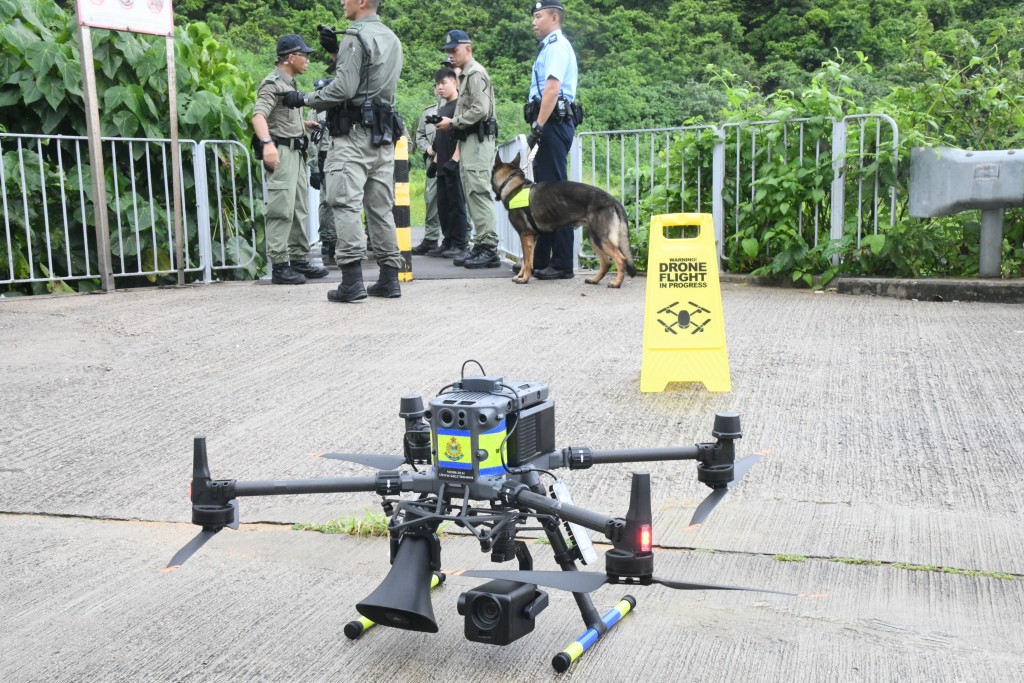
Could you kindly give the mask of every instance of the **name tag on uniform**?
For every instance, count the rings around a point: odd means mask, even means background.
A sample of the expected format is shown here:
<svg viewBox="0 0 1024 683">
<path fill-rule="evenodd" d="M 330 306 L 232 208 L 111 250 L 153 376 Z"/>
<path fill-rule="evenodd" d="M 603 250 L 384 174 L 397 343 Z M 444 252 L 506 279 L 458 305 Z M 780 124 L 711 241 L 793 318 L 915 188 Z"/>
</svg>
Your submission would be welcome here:
<svg viewBox="0 0 1024 683">
<path fill-rule="evenodd" d="M 509 210 L 528 208 L 529 206 L 531 189 L 525 189 L 518 192 L 510 201 L 508 206 Z"/>
</svg>

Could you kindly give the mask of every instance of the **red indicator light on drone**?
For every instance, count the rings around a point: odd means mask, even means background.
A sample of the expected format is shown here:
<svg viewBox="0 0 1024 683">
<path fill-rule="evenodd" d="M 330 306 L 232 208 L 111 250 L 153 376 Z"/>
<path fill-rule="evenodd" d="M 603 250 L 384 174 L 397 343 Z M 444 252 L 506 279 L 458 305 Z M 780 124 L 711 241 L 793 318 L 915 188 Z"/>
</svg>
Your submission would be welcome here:
<svg viewBox="0 0 1024 683">
<path fill-rule="evenodd" d="M 642 525 L 639 530 L 639 544 L 640 552 L 651 552 L 652 548 L 652 530 L 651 525 Z"/>
</svg>

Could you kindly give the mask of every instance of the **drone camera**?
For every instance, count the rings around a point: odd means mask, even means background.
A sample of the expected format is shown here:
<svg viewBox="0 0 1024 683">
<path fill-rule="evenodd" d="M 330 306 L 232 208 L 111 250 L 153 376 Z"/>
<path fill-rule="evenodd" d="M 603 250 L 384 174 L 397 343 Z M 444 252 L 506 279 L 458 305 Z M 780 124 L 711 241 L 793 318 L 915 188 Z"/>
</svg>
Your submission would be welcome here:
<svg viewBox="0 0 1024 683">
<path fill-rule="evenodd" d="M 457 612 L 465 617 L 465 636 L 468 641 L 500 645 L 507 645 L 533 631 L 536 617 L 548 604 L 548 594 L 537 589 L 535 585 L 503 580 L 495 580 L 458 596 Z"/>
</svg>

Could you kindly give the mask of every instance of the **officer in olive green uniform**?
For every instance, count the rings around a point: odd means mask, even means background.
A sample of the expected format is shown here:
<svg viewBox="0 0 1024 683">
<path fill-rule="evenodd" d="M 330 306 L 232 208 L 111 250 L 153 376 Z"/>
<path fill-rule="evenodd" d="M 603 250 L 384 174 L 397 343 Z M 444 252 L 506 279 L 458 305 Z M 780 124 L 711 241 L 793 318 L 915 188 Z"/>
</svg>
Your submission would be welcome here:
<svg viewBox="0 0 1024 683">
<path fill-rule="evenodd" d="M 423 255 L 437 249 L 439 237 L 441 233 L 438 212 L 436 178 L 428 174 L 425 179 L 424 191 L 425 213 L 425 231 L 423 241 L 411 250 L 414 255 Z M 429 169 L 433 155 L 433 143 L 436 135 L 435 124 L 427 121 L 428 117 L 436 116 L 439 102 L 435 102 L 425 108 L 421 114 L 416 130 L 415 139 L 415 146 L 423 155 L 426 167 Z"/>
<path fill-rule="evenodd" d="M 308 141 L 305 131 L 314 127 L 303 122 L 300 112 L 284 107 L 279 93 L 297 92 L 294 75 L 305 72 L 312 49 L 307 46 L 299 35 L 290 34 L 278 39 L 276 69 L 263 80 L 258 87 L 252 123 L 260 147 L 267 183 L 266 236 L 267 254 L 272 264 L 272 283 L 277 284 L 302 284 L 309 278 L 326 277 L 327 269 L 307 263 L 309 246 L 306 230 L 308 186 L 305 160 Z"/>
<path fill-rule="evenodd" d="M 324 165 L 330 144 L 330 140 L 326 125 L 326 113 L 312 110 L 309 119 L 316 122 L 318 129 L 311 136 L 311 142 L 315 144 L 316 152 L 309 154 L 310 172 L 310 185 L 319 192 L 320 199 L 318 209 L 319 225 L 318 232 L 321 243 L 321 258 L 324 266 L 335 266 L 336 233 L 332 209 L 326 200 L 326 192 L 323 187 L 324 173 Z M 329 79 L 318 79 L 314 86 L 317 90 L 329 83 Z"/>
<path fill-rule="evenodd" d="M 403 62 L 402 47 L 394 33 L 382 23 L 375 12 L 380 0 L 345 0 L 343 5 L 346 18 L 352 21 L 339 43 L 332 29 L 326 27 L 320 32 L 321 45 L 336 58 L 335 79 L 323 89 L 301 96 L 287 95 L 284 104 L 296 107 L 305 105 L 328 112 L 330 143 L 325 165 L 325 186 L 328 202 L 333 208 L 337 235 L 336 260 L 342 272 L 342 284 L 327 294 L 330 301 L 353 302 L 372 296 L 396 298 L 401 296 L 398 273 L 403 264 L 392 213 L 394 202 L 394 141 L 404 133 L 400 121 L 393 112 L 397 85 Z M 361 263 L 364 253 L 360 215 L 364 208 L 370 237 L 380 272 L 378 282 L 366 289 L 363 285 Z"/>
<path fill-rule="evenodd" d="M 495 142 L 497 133 L 494 90 L 487 71 L 473 58 L 470 37 L 462 30 L 452 30 L 446 35 L 447 41 L 443 47 L 455 67 L 461 69 L 458 84 L 458 101 L 453 118 L 443 118 L 436 127 L 440 130 L 454 129 L 460 138 L 459 147 L 460 175 L 466 198 L 467 207 L 475 228 L 473 250 L 456 258 L 453 264 L 470 268 L 490 268 L 500 266 L 500 258 L 497 253 L 498 237 L 496 229 L 495 209 L 491 189 L 491 172 L 495 156 Z"/>
</svg>

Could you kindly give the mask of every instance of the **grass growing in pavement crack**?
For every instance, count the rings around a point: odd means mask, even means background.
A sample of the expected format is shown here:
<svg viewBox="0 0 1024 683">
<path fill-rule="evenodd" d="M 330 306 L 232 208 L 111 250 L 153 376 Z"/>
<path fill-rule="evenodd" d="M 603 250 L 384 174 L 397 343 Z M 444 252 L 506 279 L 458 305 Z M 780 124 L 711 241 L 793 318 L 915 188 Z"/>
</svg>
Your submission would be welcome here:
<svg viewBox="0 0 1024 683">
<path fill-rule="evenodd" d="M 373 513 L 367 510 L 362 518 L 354 517 L 339 517 L 325 524 L 292 524 L 292 530 L 307 531 L 315 531 L 326 534 L 340 534 L 364 537 L 380 537 L 388 535 L 388 518 L 381 513 Z"/>
<path fill-rule="evenodd" d="M 932 565 L 928 565 L 899 562 L 886 562 L 868 559 L 847 557 L 830 558 L 826 557 L 812 558 L 851 565 L 885 566 L 908 571 L 936 572 L 954 575 L 991 578 L 1010 581 L 1017 580 L 1022 577 L 1003 572 L 978 570 L 962 569 Z M 802 562 L 808 560 L 806 556 L 785 554 L 778 554 L 773 556 L 776 561 L 789 562 Z"/>
</svg>

